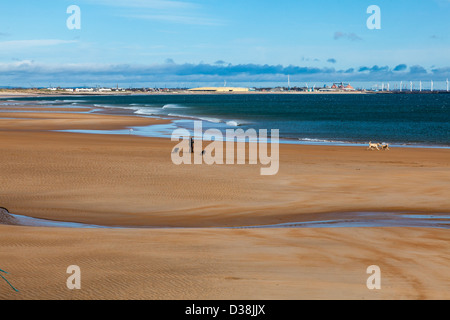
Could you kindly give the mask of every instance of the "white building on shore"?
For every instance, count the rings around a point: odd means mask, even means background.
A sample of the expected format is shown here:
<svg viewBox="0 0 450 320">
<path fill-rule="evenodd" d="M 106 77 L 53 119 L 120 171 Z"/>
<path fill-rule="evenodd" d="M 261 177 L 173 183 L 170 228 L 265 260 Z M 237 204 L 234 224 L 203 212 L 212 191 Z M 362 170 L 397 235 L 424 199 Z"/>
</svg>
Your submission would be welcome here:
<svg viewBox="0 0 450 320">
<path fill-rule="evenodd" d="M 221 93 L 228 92 L 247 92 L 251 91 L 247 88 L 226 87 L 225 87 L 203 87 L 199 88 L 196 88 L 190 89 L 187 91 L 196 92 L 223 92 Z"/>
<path fill-rule="evenodd" d="M 77 88 L 76 87 L 75 92 L 94 92 L 94 89 L 92 88 Z"/>
</svg>

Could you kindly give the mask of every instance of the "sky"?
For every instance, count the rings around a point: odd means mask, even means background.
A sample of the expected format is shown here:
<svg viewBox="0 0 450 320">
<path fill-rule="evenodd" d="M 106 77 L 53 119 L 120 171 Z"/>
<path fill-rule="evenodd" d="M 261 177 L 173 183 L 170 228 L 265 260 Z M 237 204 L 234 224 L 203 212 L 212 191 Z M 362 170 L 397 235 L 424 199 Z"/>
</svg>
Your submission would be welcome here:
<svg viewBox="0 0 450 320">
<path fill-rule="evenodd" d="M 445 81 L 450 75 L 450 0 L 323 0 L 319 1 L 291 0 L 270 1 L 262 0 L 188 0 L 16 0 L 1 2 L 0 7 L 0 86 L 109 86 L 117 84 L 124 86 L 181 86 L 190 87 L 201 84 L 260 84 L 286 81 L 288 74 L 292 83 L 354 81 Z M 380 7 L 381 29 L 369 29 L 366 22 L 372 15 L 366 11 L 371 4 Z M 80 8 L 80 29 L 71 29 L 66 25 L 73 12 L 66 11 L 72 4 Z"/>
</svg>

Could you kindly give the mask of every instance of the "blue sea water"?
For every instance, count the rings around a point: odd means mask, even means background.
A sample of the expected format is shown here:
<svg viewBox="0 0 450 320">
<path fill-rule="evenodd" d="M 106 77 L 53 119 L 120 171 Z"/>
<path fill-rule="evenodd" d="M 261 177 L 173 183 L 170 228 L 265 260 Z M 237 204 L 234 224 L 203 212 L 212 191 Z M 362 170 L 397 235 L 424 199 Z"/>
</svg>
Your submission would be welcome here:
<svg viewBox="0 0 450 320">
<path fill-rule="evenodd" d="M 280 137 L 291 141 L 332 144 L 349 143 L 385 142 L 398 145 L 450 147 L 450 94 L 385 94 L 305 95 L 273 94 L 199 95 L 174 95 L 89 96 L 51 97 L 39 98 L 39 105 L 89 106 L 106 107 L 112 110 L 127 110 L 137 115 L 181 119 L 174 124 L 188 128 L 193 128 L 193 120 L 203 120 L 204 128 L 217 128 L 222 130 L 239 127 L 245 130 L 249 128 L 257 129 L 280 129 Z M 14 99 L 15 101 L 1 102 L 5 104 L 31 99 Z"/>
</svg>

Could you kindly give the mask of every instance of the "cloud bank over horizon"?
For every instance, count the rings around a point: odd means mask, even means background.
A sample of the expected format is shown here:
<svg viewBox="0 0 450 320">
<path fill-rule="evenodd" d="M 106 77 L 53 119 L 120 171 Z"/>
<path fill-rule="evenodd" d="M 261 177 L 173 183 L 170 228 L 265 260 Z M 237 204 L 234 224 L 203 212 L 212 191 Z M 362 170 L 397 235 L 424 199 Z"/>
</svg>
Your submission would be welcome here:
<svg viewBox="0 0 450 320">
<path fill-rule="evenodd" d="M 109 86 L 117 84 L 132 84 L 136 86 L 147 86 L 157 83 L 184 83 L 188 86 L 197 83 L 222 83 L 225 79 L 229 82 L 246 83 L 250 86 L 254 83 L 275 82 L 285 82 L 288 74 L 293 82 L 303 82 L 312 81 L 335 82 L 344 81 L 348 82 L 381 81 L 446 81 L 450 76 L 450 67 L 433 68 L 429 69 L 419 65 L 409 66 L 405 64 L 401 64 L 394 66 L 359 66 L 343 70 L 331 67 L 325 67 L 321 68 L 291 65 L 247 64 L 228 64 L 223 62 L 214 64 L 200 63 L 196 64 L 192 63 L 177 64 L 171 59 L 167 59 L 165 63 L 148 65 L 116 64 L 51 64 L 43 64 L 32 61 L 18 61 L 0 64 L 0 82 L 4 86 L 74 86 L 91 85 Z M 27 79 L 27 84 L 24 84 L 23 79 Z"/>
</svg>

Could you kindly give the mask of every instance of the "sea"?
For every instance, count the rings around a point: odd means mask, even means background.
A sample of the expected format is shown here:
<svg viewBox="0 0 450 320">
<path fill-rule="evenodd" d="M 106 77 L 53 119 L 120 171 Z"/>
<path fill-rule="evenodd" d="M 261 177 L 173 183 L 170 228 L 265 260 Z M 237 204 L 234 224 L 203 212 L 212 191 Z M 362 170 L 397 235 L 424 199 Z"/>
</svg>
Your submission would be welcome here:
<svg viewBox="0 0 450 320">
<path fill-rule="evenodd" d="M 215 128 L 224 132 L 228 129 L 268 129 L 279 129 L 279 134 L 282 142 L 287 143 L 329 145 L 353 145 L 366 144 L 370 141 L 390 144 L 394 146 L 443 148 L 450 148 L 450 94 L 430 94 L 204 94 L 178 94 L 82 96 L 17 98 L 1 99 L 0 104 L 3 108 L 18 103 L 37 103 L 44 106 L 54 106 L 94 107 L 94 112 L 106 109 L 112 112 L 120 111 L 139 116 L 164 118 L 174 120 L 170 125 L 162 125 L 151 128 L 130 128 L 126 130 L 108 133 L 132 133 L 137 135 L 169 137 L 175 128 L 185 128 L 193 131 L 195 120 L 202 121 L 203 129 Z"/>
</svg>

